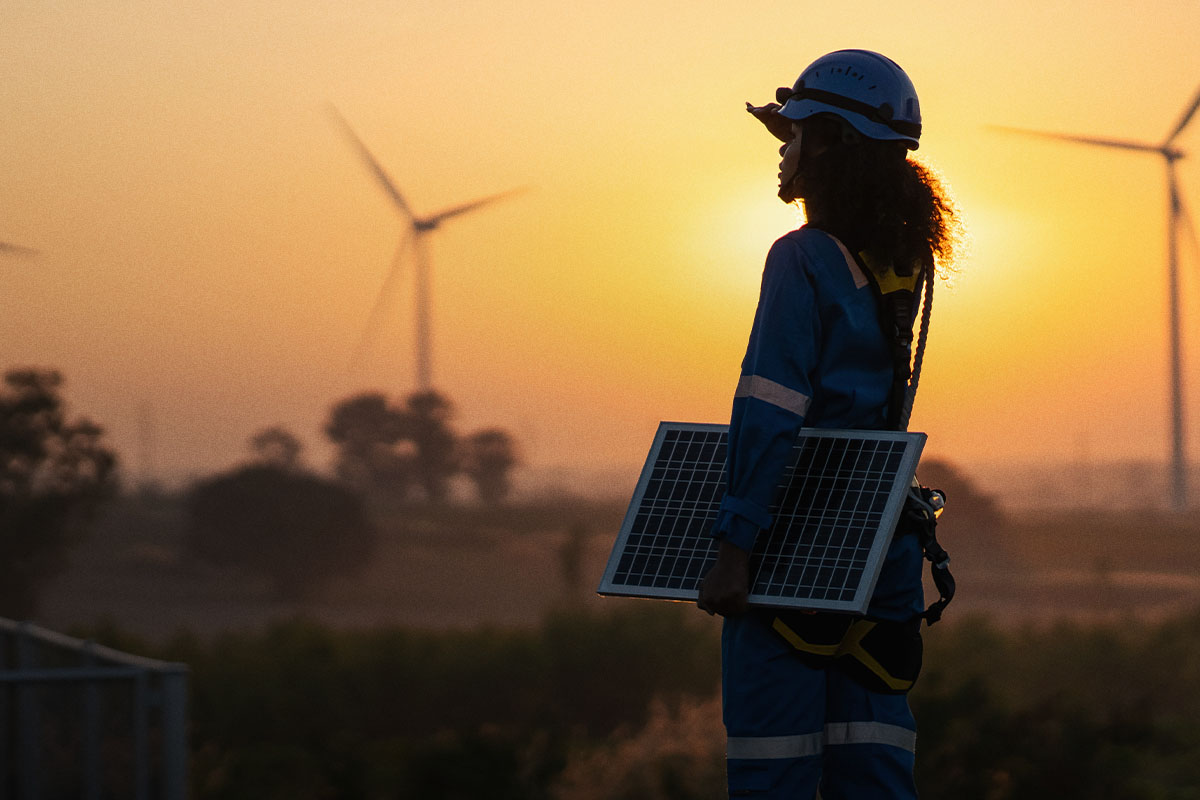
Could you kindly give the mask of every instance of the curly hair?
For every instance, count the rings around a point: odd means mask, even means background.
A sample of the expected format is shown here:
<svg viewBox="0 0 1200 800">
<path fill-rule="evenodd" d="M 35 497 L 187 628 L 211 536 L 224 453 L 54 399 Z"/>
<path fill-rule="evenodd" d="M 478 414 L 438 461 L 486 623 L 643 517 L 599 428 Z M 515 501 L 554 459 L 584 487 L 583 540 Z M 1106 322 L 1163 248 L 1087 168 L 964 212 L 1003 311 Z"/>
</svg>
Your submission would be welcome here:
<svg viewBox="0 0 1200 800">
<path fill-rule="evenodd" d="M 898 265 L 916 263 L 942 273 L 953 265 L 962 227 L 949 195 L 929 168 L 908 158 L 903 143 L 865 139 L 834 117 L 815 117 L 807 120 L 803 131 L 806 152 L 810 138 L 820 154 L 802 160 L 800 169 L 809 224 L 833 234 L 855 250 L 889 257 Z"/>
</svg>

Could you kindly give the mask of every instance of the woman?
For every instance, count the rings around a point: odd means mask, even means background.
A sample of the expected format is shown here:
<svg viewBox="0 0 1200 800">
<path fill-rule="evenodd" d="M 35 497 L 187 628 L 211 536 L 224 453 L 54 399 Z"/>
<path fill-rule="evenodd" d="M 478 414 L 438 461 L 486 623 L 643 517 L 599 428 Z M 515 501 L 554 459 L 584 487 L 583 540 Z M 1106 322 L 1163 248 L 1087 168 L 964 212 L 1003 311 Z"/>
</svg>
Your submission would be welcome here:
<svg viewBox="0 0 1200 800">
<path fill-rule="evenodd" d="M 918 96 L 904 71 L 884 56 L 864 50 L 842 50 L 817 58 L 773 104 L 747 109 L 782 141 L 779 197 L 786 202 L 803 201 L 807 224 L 777 240 L 768 254 L 758 307 L 734 400 L 729 436 L 728 489 L 713 533 L 720 540 L 718 560 L 701 584 L 698 606 L 725 617 L 722 641 L 724 710 L 730 795 L 812 799 L 819 787 L 823 800 L 914 797 L 915 724 L 905 694 L 919 670 L 922 611 L 921 544 L 915 535 L 895 535 L 864 621 L 830 614 L 782 614 L 746 607 L 749 555 L 758 532 L 772 524 L 768 508 L 800 427 L 895 429 L 907 425 L 910 343 L 920 285 L 929 293 L 934 269 L 950 261 L 955 215 L 932 175 L 906 157 L 918 144 L 921 128 Z M 864 625 L 873 631 L 875 652 L 863 657 L 843 658 L 848 638 L 861 639 Z"/>
</svg>

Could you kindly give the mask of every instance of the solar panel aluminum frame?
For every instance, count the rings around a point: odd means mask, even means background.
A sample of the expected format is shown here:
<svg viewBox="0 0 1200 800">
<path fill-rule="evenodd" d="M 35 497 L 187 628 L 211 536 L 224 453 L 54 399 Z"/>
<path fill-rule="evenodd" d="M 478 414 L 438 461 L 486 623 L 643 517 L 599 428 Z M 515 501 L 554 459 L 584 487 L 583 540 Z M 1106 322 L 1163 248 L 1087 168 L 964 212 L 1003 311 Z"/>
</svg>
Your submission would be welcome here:
<svg viewBox="0 0 1200 800">
<path fill-rule="evenodd" d="M 926 438 L 924 433 L 803 428 L 797 439 L 792 460 L 783 476 L 771 511 L 775 520 L 770 529 L 759 534 L 751 559 L 749 604 L 755 606 L 865 614 L 907 496 Z M 870 441 L 898 443 L 902 448 L 859 580 L 852 597 L 835 599 L 783 597 L 759 591 L 764 553 L 777 552 L 789 537 L 795 540 L 796 509 L 778 508 L 778 501 L 796 469 L 806 442 L 814 439 Z M 688 559 L 687 576 L 682 585 L 674 587 L 636 584 L 618 580 L 619 568 L 644 502 L 670 432 L 697 432 L 703 434 L 726 434 L 720 448 L 723 452 L 727 439 L 727 425 L 662 422 L 658 429 L 597 591 L 602 595 L 695 602 L 700 580 L 715 560 L 718 543 L 710 535 L 726 485 L 724 470 L 725 459 L 721 457 L 717 489 L 681 507 L 679 517 L 688 514 L 691 527 L 686 549 L 666 550 L 662 558 Z"/>
</svg>

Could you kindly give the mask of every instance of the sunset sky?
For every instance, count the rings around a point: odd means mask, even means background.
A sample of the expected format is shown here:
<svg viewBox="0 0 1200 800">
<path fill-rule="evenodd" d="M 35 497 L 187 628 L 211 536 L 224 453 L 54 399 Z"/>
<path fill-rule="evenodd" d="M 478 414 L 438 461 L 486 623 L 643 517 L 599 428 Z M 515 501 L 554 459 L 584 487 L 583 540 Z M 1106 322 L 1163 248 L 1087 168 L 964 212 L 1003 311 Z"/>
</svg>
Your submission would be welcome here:
<svg viewBox="0 0 1200 800">
<path fill-rule="evenodd" d="M 926 123 L 919 157 L 945 175 L 972 231 L 972 250 L 950 286 L 938 286 L 930 347 L 912 427 L 930 433 L 928 452 L 965 464 L 1167 457 L 1165 191 L 1161 158 L 1003 135 L 988 126 L 1004 125 L 1160 142 L 1200 88 L 1200 4 L 1196 0 L 860 3 L 483 0 L 195 3 L 9 0 L 0 6 L 0 238 L 41 251 L 34 260 L 0 254 L 0 363 L 58 367 L 72 408 L 104 424 L 132 474 L 138 470 L 139 418 L 153 420 L 157 477 L 173 480 L 226 467 L 244 455 L 246 438 L 267 425 L 282 423 L 306 441 L 316 467 L 326 465 L 319 429 L 332 402 L 367 388 L 401 397 L 414 387 L 412 272 L 407 270 L 384 325 L 360 365 L 349 362 L 402 230 L 401 219 L 330 121 L 325 104 L 336 104 L 421 214 L 522 185 L 531 191 L 447 224 L 434 237 L 434 383 L 455 402 L 461 430 L 499 424 L 515 434 L 531 467 L 638 468 L 659 419 L 725 422 L 769 244 L 796 224 L 796 211 L 776 201 L 777 143 L 743 111 L 745 101 L 766 102 L 810 61 L 833 48 L 862 47 L 889 54 L 913 77 Z M 1200 254 L 1184 239 L 1181 264 L 1190 458 L 1200 459 Z M 1199 153 L 1179 166 L 1185 200 L 1200 214 Z M 1177 143 L 1200 152 L 1200 118 Z"/>
</svg>

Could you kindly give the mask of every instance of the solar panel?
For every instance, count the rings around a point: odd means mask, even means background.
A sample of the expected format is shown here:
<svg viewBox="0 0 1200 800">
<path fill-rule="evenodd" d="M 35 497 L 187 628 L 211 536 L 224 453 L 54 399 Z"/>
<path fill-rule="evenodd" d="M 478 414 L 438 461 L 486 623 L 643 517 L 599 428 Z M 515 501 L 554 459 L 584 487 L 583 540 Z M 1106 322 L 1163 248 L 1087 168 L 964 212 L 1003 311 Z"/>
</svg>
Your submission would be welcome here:
<svg viewBox="0 0 1200 800">
<path fill-rule="evenodd" d="M 759 534 L 751 558 L 749 602 L 753 605 L 865 613 L 927 436 L 921 433 L 803 428 L 796 441 L 790 466 L 784 472 L 771 507 L 773 527 Z M 659 427 L 599 587 L 599 594 L 690 601 L 696 600 L 700 580 L 716 559 L 717 541 L 710 535 L 726 488 L 727 426 L 664 422 Z"/>
</svg>

